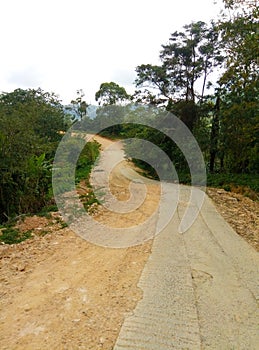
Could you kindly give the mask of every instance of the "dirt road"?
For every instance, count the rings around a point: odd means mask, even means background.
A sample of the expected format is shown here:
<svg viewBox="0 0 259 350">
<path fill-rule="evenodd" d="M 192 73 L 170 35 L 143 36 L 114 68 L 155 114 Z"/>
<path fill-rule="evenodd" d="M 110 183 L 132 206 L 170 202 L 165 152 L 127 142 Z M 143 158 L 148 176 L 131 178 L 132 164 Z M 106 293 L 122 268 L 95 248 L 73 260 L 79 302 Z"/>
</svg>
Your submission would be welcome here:
<svg viewBox="0 0 259 350">
<path fill-rule="evenodd" d="M 0 247 L 1 258 L 0 349 L 31 349 L 35 350 L 60 349 L 118 349 L 255 349 L 259 341 L 257 336 L 258 324 L 258 274 L 259 262 L 258 253 L 232 231 L 216 211 L 208 198 L 197 222 L 186 234 L 180 235 L 175 231 L 187 201 L 185 187 L 183 187 L 181 203 L 178 208 L 178 213 L 168 227 L 153 240 L 134 247 L 116 249 L 101 247 L 87 242 L 68 229 L 60 229 L 59 225 L 49 226 L 50 221 L 44 218 L 27 218 L 23 224 L 25 228 L 32 227 L 34 231 L 44 232 L 53 226 L 52 232 L 24 242 L 18 245 Z M 157 209 L 160 193 L 160 186 L 151 182 L 146 184 L 147 188 L 146 199 L 137 211 L 129 216 L 122 213 L 114 215 L 104 208 L 96 217 L 97 220 L 115 227 L 134 225 L 144 221 Z M 130 181 L 122 175 L 121 169 L 129 164 L 119 163 L 111 175 L 111 192 L 121 200 L 130 199 L 129 185 Z M 110 145 L 111 141 L 99 138 L 105 147 Z"/>
<path fill-rule="evenodd" d="M 144 266 L 151 251 L 152 241 L 135 247 L 120 249 L 104 248 L 87 242 L 68 229 L 53 228 L 53 232 L 13 246 L 0 246 L 1 259 L 0 322 L 0 349 L 12 350 L 17 349 L 31 350 L 60 349 L 112 349 L 125 317 L 135 306 L 142 296 L 142 291 L 136 286 Z M 148 185 L 147 198 L 136 214 L 132 213 L 130 219 L 124 214 L 112 217 L 107 210 L 102 210 L 96 218 L 102 222 L 106 222 L 114 226 L 133 225 L 145 220 L 156 207 L 159 200 L 159 185 Z M 112 191 L 120 200 L 127 199 L 129 195 L 129 180 L 121 176 L 119 164 L 112 173 Z M 49 231 L 49 220 L 35 217 L 26 219 L 21 225 L 25 230 L 32 229 L 36 232 L 44 232 Z M 104 146 L 109 146 L 112 142 L 102 138 L 97 138 Z"/>
</svg>

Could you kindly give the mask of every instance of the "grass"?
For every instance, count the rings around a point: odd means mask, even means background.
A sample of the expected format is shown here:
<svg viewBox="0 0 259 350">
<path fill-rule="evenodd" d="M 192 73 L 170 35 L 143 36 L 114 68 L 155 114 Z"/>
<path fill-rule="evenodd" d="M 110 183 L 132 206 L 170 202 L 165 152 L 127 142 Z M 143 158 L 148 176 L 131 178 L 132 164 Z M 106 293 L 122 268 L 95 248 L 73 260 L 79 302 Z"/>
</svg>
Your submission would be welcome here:
<svg viewBox="0 0 259 350">
<path fill-rule="evenodd" d="M 53 212 L 57 212 L 58 210 L 58 208 L 56 204 L 53 204 L 46 206 L 43 208 L 42 208 L 41 212 L 36 215 L 40 216 L 44 216 L 48 213 Z"/>
<path fill-rule="evenodd" d="M 12 227 L 3 227 L 1 230 L 0 238 L 0 242 L 2 242 L 6 244 L 16 244 L 21 242 L 27 239 L 32 237 L 31 234 L 32 230 L 31 230 L 24 232 L 20 232 L 19 230 Z"/>
<path fill-rule="evenodd" d="M 258 201 L 259 199 L 259 174 L 208 174 L 207 179 L 207 186 L 210 187 L 222 188 L 227 191 L 231 191 L 237 193 L 239 193 L 252 199 Z"/>
<path fill-rule="evenodd" d="M 61 229 L 68 227 L 68 224 L 59 217 L 56 217 L 55 219 L 56 223 L 58 223 L 59 224 Z"/>
<path fill-rule="evenodd" d="M 94 203 L 100 204 L 93 191 L 89 182 L 90 175 L 92 167 L 99 155 L 100 151 L 100 145 L 96 141 L 92 142 L 88 142 L 81 153 L 77 163 L 76 172 L 76 183 L 79 185 L 80 181 L 84 181 L 86 185 L 88 190 L 86 194 L 80 195 L 80 198 L 83 204 L 86 211 L 88 212 Z"/>
<path fill-rule="evenodd" d="M 259 201 L 259 175 L 255 174 L 235 174 L 219 173 L 217 174 L 207 174 L 207 187 L 221 188 L 225 190 L 241 194 L 252 199 L 252 200 Z M 186 174 L 182 173 L 183 174 L 178 174 L 180 183 L 190 185 L 191 183 L 191 178 L 190 174 Z"/>
<path fill-rule="evenodd" d="M 241 194 L 255 201 L 259 201 L 259 174 L 241 174 L 221 173 L 213 174 L 207 173 L 207 187 L 221 188 L 227 191 L 230 191 Z M 142 164 L 138 163 L 136 165 L 143 169 L 142 175 L 150 178 L 157 179 L 157 176 L 152 168 L 150 166 L 149 168 L 141 167 Z M 186 172 L 187 173 L 178 173 L 179 183 L 189 185 L 191 184 L 191 177 L 190 173 Z"/>
</svg>

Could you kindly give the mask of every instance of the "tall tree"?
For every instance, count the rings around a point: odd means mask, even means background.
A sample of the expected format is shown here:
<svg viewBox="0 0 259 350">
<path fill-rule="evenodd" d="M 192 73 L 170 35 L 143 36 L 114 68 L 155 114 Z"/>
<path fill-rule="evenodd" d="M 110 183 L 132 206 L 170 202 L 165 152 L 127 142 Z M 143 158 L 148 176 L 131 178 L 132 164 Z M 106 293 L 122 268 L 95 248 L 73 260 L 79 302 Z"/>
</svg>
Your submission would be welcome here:
<svg viewBox="0 0 259 350">
<path fill-rule="evenodd" d="M 95 97 L 96 101 L 98 101 L 99 105 L 107 106 L 108 105 L 120 104 L 130 99 L 130 95 L 128 95 L 124 87 L 119 86 L 117 83 L 113 82 L 108 83 L 106 82 L 107 83 L 103 83 L 100 85 L 100 89 L 96 92 Z"/>
<path fill-rule="evenodd" d="M 67 110 L 72 112 L 77 117 L 81 120 L 87 116 L 87 109 L 89 105 L 86 102 L 84 98 L 85 96 L 84 90 L 80 89 L 76 91 L 77 97 L 73 100 L 71 101 L 71 105 L 65 108 L 67 109 Z"/>
<path fill-rule="evenodd" d="M 208 83 L 208 77 L 215 67 L 223 61 L 221 54 L 219 42 L 219 34 L 215 24 L 211 22 L 210 27 L 200 20 L 184 26 L 182 31 L 177 31 L 171 34 L 168 44 L 162 46 L 160 57 L 162 63 L 161 66 L 147 64 L 138 66 L 136 69 L 137 74 L 136 85 L 140 90 L 136 92 L 135 97 L 137 101 L 141 100 L 152 104 L 163 105 L 170 111 L 176 114 L 191 130 L 193 129 L 198 117 L 197 109 L 198 109 L 197 103 L 203 100 Z"/>
<path fill-rule="evenodd" d="M 242 4 L 247 6 L 240 6 L 240 1 L 225 1 L 226 6 L 229 11 L 228 15 L 224 16 L 220 22 L 219 27 L 226 56 L 226 68 L 219 80 L 219 88 L 221 95 L 221 116 L 222 136 L 224 139 L 225 167 L 229 170 L 237 172 L 253 171 L 255 161 L 254 156 L 258 147 L 258 139 L 259 121 L 257 109 L 258 107 L 258 92 L 259 88 L 258 71 L 258 60 L 259 54 L 258 41 L 259 37 L 258 28 L 258 17 L 259 12 L 257 7 L 253 6 L 253 2 L 243 1 Z"/>
<path fill-rule="evenodd" d="M 171 36 L 167 45 L 162 45 L 162 49 L 160 57 L 175 87 L 177 92 L 187 101 L 195 101 L 195 82 L 201 77 L 203 70 L 203 58 L 199 51 L 199 47 L 206 30 L 206 26 L 204 22 L 198 22 L 183 26 L 185 27 L 183 32 L 174 32 Z"/>
<path fill-rule="evenodd" d="M 157 90 L 157 102 L 159 103 L 167 101 L 167 106 L 176 100 L 182 100 L 195 102 L 199 98 L 204 96 L 205 89 L 208 77 L 214 67 L 222 62 L 222 58 L 220 54 L 220 49 L 218 45 L 218 33 L 214 23 L 208 27 L 204 22 L 200 21 L 189 24 L 183 27 L 184 30 L 180 32 L 176 31 L 170 36 L 168 44 L 162 46 L 160 57 L 162 63 L 161 66 L 147 64 L 138 66 L 136 69 L 137 74 L 136 85 L 138 87 L 147 89 L 148 88 L 154 91 Z M 200 93 L 195 87 L 198 82 L 202 78 L 202 88 Z"/>
</svg>

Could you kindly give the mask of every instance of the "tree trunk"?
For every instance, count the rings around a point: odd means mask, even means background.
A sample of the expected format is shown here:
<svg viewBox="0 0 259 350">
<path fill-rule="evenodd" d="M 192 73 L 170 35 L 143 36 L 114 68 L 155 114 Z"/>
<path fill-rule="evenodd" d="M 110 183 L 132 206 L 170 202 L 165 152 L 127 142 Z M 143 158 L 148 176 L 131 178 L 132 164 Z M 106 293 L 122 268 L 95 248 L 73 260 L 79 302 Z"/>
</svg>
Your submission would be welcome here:
<svg viewBox="0 0 259 350">
<path fill-rule="evenodd" d="M 209 169 L 212 174 L 214 172 L 215 164 L 215 160 L 218 152 L 218 148 L 219 128 L 219 117 L 220 103 L 220 99 L 218 96 L 216 102 L 214 109 L 215 107 L 215 111 L 213 115 L 211 131 L 210 142 L 210 154 Z"/>
</svg>

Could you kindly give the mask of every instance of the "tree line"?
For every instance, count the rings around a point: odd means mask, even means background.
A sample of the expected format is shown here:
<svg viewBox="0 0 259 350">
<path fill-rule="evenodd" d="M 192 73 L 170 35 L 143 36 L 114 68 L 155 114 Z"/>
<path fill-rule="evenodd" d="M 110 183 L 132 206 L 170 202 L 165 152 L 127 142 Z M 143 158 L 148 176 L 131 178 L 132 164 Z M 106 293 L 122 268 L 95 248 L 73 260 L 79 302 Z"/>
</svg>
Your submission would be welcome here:
<svg viewBox="0 0 259 350">
<path fill-rule="evenodd" d="M 141 64 L 136 69 L 137 77 L 135 83 L 137 89 L 133 95 L 129 96 L 126 91 L 115 83 L 103 83 L 96 94 L 96 98 L 102 106 L 130 100 L 137 102 L 156 106 L 173 113 L 183 121 L 193 133 L 197 139 L 203 152 L 210 173 L 220 172 L 237 173 L 258 173 L 259 168 L 258 135 L 259 124 L 258 111 L 258 69 L 259 57 L 258 40 L 259 36 L 258 27 L 258 10 L 256 2 L 225 0 L 225 8 L 229 11 L 221 16 L 221 20 L 207 24 L 201 21 L 191 23 L 186 25 L 179 31 L 172 33 L 167 43 L 162 45 L 160 53 L 161 65 Z"/>
<path fill-rule="evenodd" d="M 135 82 L 136 92 L 131 95 L 115 82 L 103 82 L 96 94 L 96 100 L 100 106 L 95 119 L 90 119 L 88 115 L 88 106 L 82 90 L 78 90 L 76 98 L 72 100 L 69 108 L 65 108 L 57 95 L 38 89 L 17 89 L 11 93 L 0 93 L 0 222 L 8 221 L 11 217 L 24 213 L 36 212 L 53 203 L 51 183 L 51 168 L 56 149 L 63 135 L 76 120 L 80 118 L 86 127 L 93 130 L 105 124 L 105 118 L 113 118 L 119 120 L 108 107 L 115 104 L 128 108 L 129 121 L 134 109 L 127 107 L 137 104 L 154 106 L 162 111 L 171 112 L 183 121 L 195 136 L 203 153 L 208 173 L 257 174 L 259 161 L 258 144 L 259 121 L 258 114 L 258 64 L 259 60 L 258 43 L 258 9 L 253 1 L 224 0 L 226 11 L 222 14 L 220 20 L 209 24 L 199 21 L 185 25 L 182 29 L 171 34 L 167 43 L 161 45 L 160 58 L 160 65 L 145 63 L 136 67 L 137 78 Z M 187 164 L 179 149 L 167 138 L 159 132 L 140 125 L 127 124 L 115 125 L 107 129 L 106 133 L 118 137 L 135 137 L 144 138 L 153 142 L 163 149 L 173 161 L 180 172 L 187 172 Z M 87 163 L 87 157 L 92 161 L 90 152 L 84 151 L 84 160 L 89 168 L 91 162 Z M 142 162 L 142 167 L 149 167 Z"/>
</svg>

